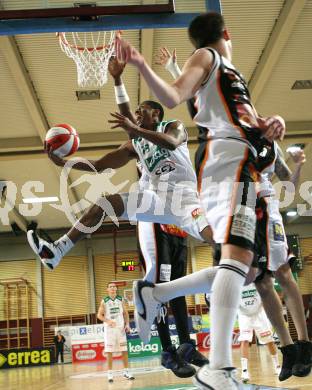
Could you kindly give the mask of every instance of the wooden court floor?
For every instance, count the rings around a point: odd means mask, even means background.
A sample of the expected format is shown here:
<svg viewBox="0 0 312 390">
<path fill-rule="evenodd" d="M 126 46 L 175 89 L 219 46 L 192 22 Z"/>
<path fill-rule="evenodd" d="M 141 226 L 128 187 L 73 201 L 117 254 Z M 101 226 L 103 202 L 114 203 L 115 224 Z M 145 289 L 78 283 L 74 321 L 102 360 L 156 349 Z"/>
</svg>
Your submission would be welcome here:
<svg viewBox="0 0 312 390">
<path fill-rule="evenodd" d="M 131 363 L 135 377 L 135 381 L 128 381 L 120 376 L 116 376 L 113 384 L 108 384 L 106 374 L 106 368 L 104 364 L 69 364 L 30 368 L 9 369 L 0 371 L 0 390 L 124 390 L 128 389 L 135 390 L 196 390 L 193 385 L 191 379 L 180 379 L 174 376 L 171 372 L 160 367 L 159 359 L 144 360 L 140 359 Z M 265 347 L 259 347 L 253 346 L 251 350 L 249 366 L 251 377 L 251 384 L 241 386 L 242 390 L 281 389 L 293 389 L 312 390 L 312 375 L 305 378 L 297 378 L 293 377 L 283 382 L 279 382 L 276 376 L 273 375 L 271 360 L 267 353 Z M 235 365 L 239 368 L 239 351 L 235 349 L 234 354 Z M 115 366 L 117 370 L 121 368 L 119 361 Z"/>
</svg>

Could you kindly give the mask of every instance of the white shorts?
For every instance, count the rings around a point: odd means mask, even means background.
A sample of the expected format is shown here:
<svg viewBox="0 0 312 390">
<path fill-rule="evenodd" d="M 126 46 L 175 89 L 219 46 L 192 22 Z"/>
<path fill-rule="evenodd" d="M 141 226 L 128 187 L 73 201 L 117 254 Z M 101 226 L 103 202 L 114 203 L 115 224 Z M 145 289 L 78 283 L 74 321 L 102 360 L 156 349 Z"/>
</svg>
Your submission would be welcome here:
<svg viewBox="0 0 312 390">
<path fill-rule="evenodd" d="M 253 163 L 254 158 L 249 148 L 244 142 L 228 139 L 216 139 L 207 141 L 206 152 L 201 164 L 198 179 L 198 188 L 200 192 L 201 203 L 206 213 L 206 216 L 212 228 L 214 241 L 222 244 L 229 243 L 243 247 L 247 249 L 253 249 L 255 237 L 256 221 L 255 209 L 256 199 L 256 188 L 255 183 L 258 179 L 258 175 Z M 247 187 L 249 192 L 244 192 L 248 196 L 243 196 L 243 189 L 246 191 Z"/>
<path fill-rule="evenodd" d="M 125 207 L 125 211 L 120 218 L 132 221 L 141 221 L 165 224 L 173 224 L 179 227 L 192 236 L 197 239 L 203 241 L 200 233 L 208 224 L 207 220 L 202 210 L 197 192 L 184 187 L 176 187 L 174 191 L 170 190 L 162 193 L 149 190 L 140 190 L 133 192 L 120 194 L 123 200 Z"/>
<path fill-rule="evenodd" d="M 240 332 L 239 341 L 245 341 L 252 342 L 253 336 L 253 332 L 254 330 L 258 340 L 260 344 L 266 344 L 273 341 L 273 336 L 272 327 L 269 321 L 263 308 L 256 314 L 250 316 L 244 315 L 239 313 L 238 318 Z"/>
<path fill-rule="evenodd" d="M 283 265 L 288 262 L 288 247 L 282 217 L 279 210 L 279 201 L 275 199 L 271 198 L 265 198 L 267 205 L 268 220 L 266 230 L 266 236 L 270 238 L 267 241 L 267 269 L 271 271 L 276 271 Z"/>
<path fill-rule="evenodd" d="M 124 328 L 116 327 L 115 328 L 111 327 L 105 326 L 104 335 L 104 351 L 107 352 L 118 352 L 127 351 L 127 339 L 126 334 Z"/>
</svg>

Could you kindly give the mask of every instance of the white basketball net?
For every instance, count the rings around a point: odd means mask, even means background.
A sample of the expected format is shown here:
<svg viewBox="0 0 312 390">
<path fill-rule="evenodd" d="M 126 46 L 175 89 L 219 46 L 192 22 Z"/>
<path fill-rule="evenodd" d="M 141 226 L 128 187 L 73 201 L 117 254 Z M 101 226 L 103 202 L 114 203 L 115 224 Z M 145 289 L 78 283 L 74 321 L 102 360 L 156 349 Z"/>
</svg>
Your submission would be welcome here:
<svg viewBox="0 0 312 390">
<path fill-rule="evenodd" d="M 70 37 L 66 38 L 65 33 L 58 33 L 59 41 L 61 49 L 67 56 L 75 61 L 77 67 L 78 81 L 78 85 L 81 87 L 102 87 L 107 81 L 108 62 L 114 51 L 114 43 L 115 31 L 101 31 L 99 32 L 84 32 L 80 33 L 74 32 L 66 34 Z"/>
</svg>

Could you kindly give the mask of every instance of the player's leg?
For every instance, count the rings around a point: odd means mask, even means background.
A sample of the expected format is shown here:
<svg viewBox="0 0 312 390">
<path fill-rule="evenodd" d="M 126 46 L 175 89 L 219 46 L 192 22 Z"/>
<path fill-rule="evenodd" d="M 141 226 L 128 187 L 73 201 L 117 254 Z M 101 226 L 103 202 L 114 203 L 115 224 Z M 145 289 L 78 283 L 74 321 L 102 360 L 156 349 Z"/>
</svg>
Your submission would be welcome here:
<svg viewBox="0 0 312 390">
<path fill-rule="evenodd" d="M 255 237 L 256 223 L 255 207 L 256 201 L 256 193 L 254 179 L 257 174 L 253 164 L 253 157 L 246 146 L 239 142 L 227 140 L 212 140 L 209 145 L 209 150 L 205 164 L 198 179 L 201 184 L 201 194 L 202 204 L 206 206 L 207 217 L 212 228 L 214 241 L 222 244 L 221 259 L 220 265 L 212 286 L 212 292 L 210 302 L 211 325 L 210 330 L 211 337 L 210 362 L 209 367 L 200 369 L 195 377 L 198 383 L 204 383 L 213 388 L 221 376 L 228 376 L 228 382 L 234 389 L 238 386 L 231 371 L 225 368 L 233 367 L 232 356 L 232 334 L 243 287 L 253 259 L 253 249 Z"/>
<path fill-rule="evenodd" d="M 129 380 L 133 380 L 135 379 L 133 375 L 129 372 L 128 351 L 127 344 L 127 339 L 126 334 L 123 328 L 117 330 L 119 331 L 119 336 L 117 342 L 117 348 L 116 352 L 119 351 L 122 353 L 123 366 L 124 368 L 123 377 Z"/>
<path fill-rule="evenodd" d="M 298 342 L 296 343 L 298 351 L 297 356 L 297 360 L 293 367 L 292 372 L 294 376 L 306 376 L 311 372 L 312 358 L 312 345 L 309 340 L 306 323 L 302 298 L 297 283 L 294 278 L 288 263 L 281 266 L 275 273 L 276 280 L 279 282 L 284 294 L 284 300 L 294 322 L 298 337 Z"/>
<path fill-rule="evenodd" d="M 191 340 L 188 321 L 188 316 L 187 305 L 185 296 L 170 299 L 170 306 L 174 317 L 180 344 L 178 350 L 178 354 L 189 363 L 200 367 L 209 362 L 208 359 L 197 350 L 195 342 Z M 176 280 L 184 276 L 185 276 L 187 267 L 187 241 L 186 237 L 181 237 L 177 235 L 172 235 L 162 232 L 164 247 L 167 258 L 170 263 L 170 280 Z"/>
<path fill-rule="evenodd" d="M 154 282 L 165 282 L 170 280 L 171 272 L 170 257 L 167 250 L 167 243 L 163 241 L 166 237 L 164 232 L 163 235 L 159 225 L 147 222 L 140 221 L 138 224 L 138 236 L 140 251 L 146 272 L 144 278 L 145 281 Z M 162 347 L 161 364 L 168 369 L 172 370 L 175 375 L 179 377 L 192 377 L 195 373 L 195 369 L 184 361 L 178 354 L 174 345 L 172 345 L 169 328 L 168 315 L 165 306 L 163 309 L 163 315 L 156 319 L 156 324 Z"/>
<path fill-rule="evenodd" d="M 253 323 L 254 324 L 254 328 L 257 338 L 261 344 L 265 344 L 269 350 L 272 360 L 273 368 L 275 375 L 279 375 L 281 370 L 278 357 L 277 348 L 274 342 L 272 326 L 262 306 L 259 312 L 255 315 Z"/>
<path fill-rule="evenodd" d="M 52 243 L 46 241 L 39 237 L 35 231 L 29 230 L 27 233 L 28 242 L 35 253 L 40 257 L 43 264 L 50 269 L 54 269 L 59 263 L 65 254 L 68 253 L 77 242 L 88 234 L 95 231 L 100 227 L 106 216 L 115 217 L 119 217 L 124 213 L 125 209 L 124 201 L 121 195 L 116 194 L 105 197 L 101 197 L 97 202 L 89 208 L 75 225 L 64 235 L 56 241 Z"/>
<path fill-rule="evenodd" d="M 108 369 L 107 374 L 108 382 L 111 383 L 113 382 L 113 375 L 112 371 L 113 361 L 112 352 L 106 352 L 107 358 Z"/>
<path fill-rule="evenodd" d="M 250 381 L 250 375 L 248 369 L 249 350 L 253 337 L 253 317 L 244 315 L 239 313 L 238 317 L 238 321 L 240 333 L 238 340 L 241 342 L 240 351 L 241 349 L 241 378 L 244 383 Z"/>
<path fill-rule="evenodd" d="M 255 285 L 261 297 L 264 309 L 268 318 L 275 330 L 279 338 L 281 345 L 280 349 L 283 355 L 283 359 L 281 371 L 278 379 L 281 381 L 288 379 L 292 374 L 292 370 L 297 358 L 297 350 L 289 333 L 284 319 L 281 301 L 274 288 L 271 275 L 265 272 L 261 279 L 256 280 Z"/>
</svg>

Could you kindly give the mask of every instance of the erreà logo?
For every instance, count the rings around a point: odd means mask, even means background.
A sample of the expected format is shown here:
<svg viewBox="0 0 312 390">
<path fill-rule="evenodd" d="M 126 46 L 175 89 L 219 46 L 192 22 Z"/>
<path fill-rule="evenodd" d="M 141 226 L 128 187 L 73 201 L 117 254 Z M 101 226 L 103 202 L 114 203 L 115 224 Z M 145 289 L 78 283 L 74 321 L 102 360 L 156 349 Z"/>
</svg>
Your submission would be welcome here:
<svg viewBox="0 0 312 390">
<path fill-rule="evenodd" d="M 5 356 L 0 353 L 0 367 L 1 367 L 6 363 L 7 359 Z"/>
</svg>

